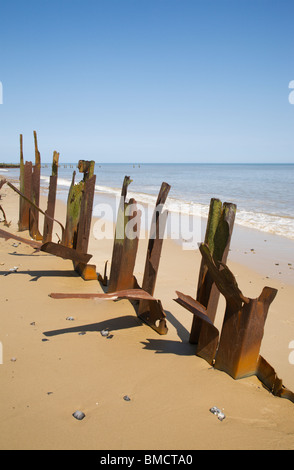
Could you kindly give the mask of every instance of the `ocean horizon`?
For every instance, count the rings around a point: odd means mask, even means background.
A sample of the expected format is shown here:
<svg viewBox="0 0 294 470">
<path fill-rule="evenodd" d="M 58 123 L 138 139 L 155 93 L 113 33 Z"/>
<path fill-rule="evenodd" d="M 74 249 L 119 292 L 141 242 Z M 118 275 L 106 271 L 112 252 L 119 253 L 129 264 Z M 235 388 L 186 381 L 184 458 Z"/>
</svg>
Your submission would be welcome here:
<svg viewBox="0 0 294 470">
<path fill-rule="evenodd" d="M 96 183 L 95 202 L 104 197 L 119 196 L 125 174 L 130 176 L 132 181 L 128 191 L 129 197 L 134 197 L 138 203 L 154 205 L 162 182 L 166 182 L 172 186 L 166 204 L 168 212 L 207 218 L 211 198 L 217 198 L 224 202 L 231 202 L 237 204 L 236 224 L 249 228 L 253 228 L 261 232 L 273 234 L 294 240 L 294 215 L 293 211 L 294 189 L 294 164 L 284 163 L 189 163 L 95 163 Z M 58 196 L 65 199 L 72 180 L 73 171 L 77 171 L 76 182 L 83 176 L 78 172 L 76 163 L 60 163 L 58 178 Z M 48 185 L 51 169 L 51 164 L 42 163 L 41 176 L 41 184 L 44 188 Z M 19 179 L 19 169 L 0 170 L 0 175 Z"/>
</svg>

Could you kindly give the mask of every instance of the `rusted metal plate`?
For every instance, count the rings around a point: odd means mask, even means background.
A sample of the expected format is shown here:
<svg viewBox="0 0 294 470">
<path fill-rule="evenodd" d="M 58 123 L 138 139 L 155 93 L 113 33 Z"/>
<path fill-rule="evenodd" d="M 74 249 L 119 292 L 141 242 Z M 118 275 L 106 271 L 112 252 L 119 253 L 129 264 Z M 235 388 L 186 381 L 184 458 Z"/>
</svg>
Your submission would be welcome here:
<svg viewBox="0 0 294 470">
<path fill-rule="evenodd" d="M 44 243 L 52 241 L 53 225 L 54 221 L 56 198 L 57 185 L 58 177 L 58 169 L 59 153 L 55 151 L 53 155 L 52 175 L 50 177 L 49 190 L 48 194 L 47 209 L 45 213 L 44 222 L 43 234 L 43 238 L 42 242 Z"/>
<path fill-rule="evenodd" d="M 209 364 L 213 364 L 214 362 L 219 340 L 219 332 L 207 314 L 206 308 L 190 296 L 185 295 L 177 291 L 178 298 L 174 300 L 188 310 L 196 316 L 201 324 L 205 324 L 206 328 L 201 331 L 206 332 L 200 335 L 199 341 L 197 345 L 197 349 L 196 354 L 201 357 L 205 359 Z"/>
<path fill-rule="evenodd" d="M 95 161 L 90 162 L 81 160 L 78 166 L 80 172 L 84 173 L 84 179 L 75 185 L 75 180 L 76 172 L 73 173 L 72 181 L 68 196 L 67 205 L 67 210 L 65 231 L 62 240 L 62 244 L 78 251 L 85 252 L 88 248 L 89 237 L 91 224 L 92 211 L 96 177 L 93 175 L 94 171 Z"/>
<path fill-rule="evenodd" d="M 274 299 L 278 291 L 265 286 L 262 293 L 258 299 L 250 299 L 249 303 L 244 303 L 240 309 L 235 309 L 228 301 L 218 350 L 215 363 L 215 368 L 225 371 L 234 378 L 237 379 L 256 374 L 258 363 L 260 350 L 264 332 L 264 328 L 270 304 Z"/>
<path fill-rule="evenodd" d="M 204 243 L 208 246 L 212 255 L 214 260 L 219 262 L 226 263 L 228 255 L 234 224 L 236 212 L 236 205 L 231 203 L 223 203 L 218 199 L 211 199 L 205 239 Z M 203 258 L 202 258 L 198 280 L 197 295 L 196 300 L 206 307 L 209 318 L 214 322 L 215 317 L 219 300 L 220 293 L 213 280 Z M 200 340 L 201 329 L 203 331 L 206 327 L 196 315 L 193 320 L 190 336 L 190 343 L 197 344 Z M 203 334 L 206 335 L 205 330 Z"/>
<path fill-rule="evenodd" d="M 31 199 L 32 177 L 32 162 L 26 162 L 24 166 L 23 173 L 23 182 L 20 186 L 24 190 L 20 189 L 19 194 L 24 194 L 24 197 L 20 197 L 19 206 L 20 204 L 19 215 L 19 231 L 24 231 L 29 230 L 30 224 L 29 226 L 30 214 L 30 205 L 27 201 Z"/>
<path fill-rule="evenodd" d="M 121 274 L 124 272 L 129 280 L 129 273 L 128 266 L 123 266 L 123 261 L 125 240 L 126 214 L 126 199 L 128 187 L 132 181 L 129 176 L 125 176 L 122 187 L 121 194 L 116 223 L 115 234 L 112 256 L 108 289 L 108 292 L 112 292 L 117 291 Z M 129 288 L 133 288 L 133 274 L 131 271 L 131 276 L 130 285 L 126 286 Z"/>
<path fill-rule="evenodd" d="M 125 299 L 134 300 L 145 299 L 154 301 L 155 299 L 146 292 L 140 289 L 127 289 L 129 290 L 124 290 L 111 293 L 67 293 L 69 294 L 63 293 L 53 293 L 49 296 L 56 299 L 95 299 L 110 300 Z"/>
<path fill-rule="evenodd" d="M 0 204 L 0 211 L 2 212 L 4 219 L 4 225 L 8 227 L 10 226 L 10 223 L 7 222 L 6 214 L 2 206 Z M 7 181 L 5 180 L 7 179 L 2 179 L 0 182 L 0 191 L 1 189 Z M 1 199 L 1 194 L 0 196 L 0 201 Z"/>
<path fill-rule="evenodd" d="M 159 334 L 161 335 L 165 335 L 168 333 L 168 329 L 166 319 L 166 315 L 163 308 L 160 300 L 149 300 L 142 299 L 140 302 L 141 305 L 141 301 L 146 308 L 146 311 L 143 311 L 138 317 L 145 323 L 149 326 Z"/>
<path fill-rule="evenodd" d="M 96 280 L 98 279 L 98 275 L 96 271 L 96 265 L 81 263 L 74 262 L 74 267 L 76 272 L 86 281 L 92 280 Z"/>
<path fill-rule="evenodd" d="M 276 289 L 265 287 L 258 299 L 249 299 L 242 294 L 233 275 L 226 265 L 215 262 L 207 245 L 201 244 L 200 250 L 214 282 L 226 299 L 226 310 L 218 349 L 215 361 L 215 368 L 225 371 L 235 379 L 256 374 L 259 353 L 264 332 L 264 327 L 270 305 L 274 299 L 277 293 Z"/>
<path fill-rule="evenodd" d="M 91 226 L 94 196 L 95 190 L 96 177 L 95 175 L 86 180 L 84 184 L 83 194 L 81 202 L 81 207 L 77 235 L 76 250 L 82 252 L 87 252 L 89 243 L 90 232 Z"/>
<path fill-rule="evenodd" d="M 82 181 L 75 185 L 75 180 L 76 172 L 73 172 L 72 182 L 69 190 L 67 202 L 67 208 L 65 230 L 62 239 L 62 245 L 72 248 L 76 248 L 77 233 L 80 214 L 82 195 L 83 197 L 83 190 L 84 184 Z"/>
<path fill-rule="evenodd" d="M 294 393 L 284 386 L 282 380 L 277 376 L 276 372 L 272 366 L 260 355 L 257 367 L 257 371 L 256 375 L 266 388 L 275 396 L 287 399 L 294 403 Z"/>
<path fill-rule="evenodd" d="M 134 275 L 134 270 L 138 248 L 141 216 L 141 212 L 137 210 L 136 200 L 132 199 L 127 203 L 125 205 L 125 226 L 124 228 L 125 234 L 123 242 L 122 257 L 119 263 L 119 270 L 116 276 L 116 280 L 115 289 L 113 282 L 110 282 L 108 291 L 111 292 L 115 290 L 119 290 L 133 289 L 139 286 Z M 132 221 L 134 221 L 134 226 L 132 225 Z"/>
<path fill-rule="evenodd" d="M 46 213 L 32 202 L 28 197 L 20 192 L 12 183 L 8 182 L 7 181 L 7 185 L 20 196 L 25 199 L 28 204 L 29 205 L 34 207 L 34 208 L 45 216 L 46 216 Z M 64 236 L 64 232 L 65 230 L 63 226 L 58 220 L 54 219 L 51 219 L 55 222 L 58 223 L 62 231 L 62 237 Z M 47 217 L 50 218 L 50 217 L 47 213 Z"/>
<path fill-rule="evenodd" d="M 41 244 L 37 242 L 32 240 L 28 240 L 22 237 L 17 236 L 1 229 L 0 230 L 0 237 L 6 240 L 12 239 L 18 241 L 18 242 L 26 244 L 30 246 L 36 250 L 40 251 L 42 246 Z"/>
<path fill-rule="evenodd" d="M 37 208 L 40 204 L 40 187 L 41 165 L 41 158 L 39 150 L 38 151 L 37 134 L 34 130 L 35 154 L 35 165 L 33 166 L 32 177 L 32 188 L 31 199 L 34 205 L 30 207 L 30 226 L 29 230 L 32 238 L 37 240 L 41 240 L 44 238 L 39 231 L 39 212 Z"/>
<path fill-rule="evenodd" d="M 142 289 L 146 291 L 151 295 L 154 294 L 157 277 L 163 242 L 168 212 L 163 210 L 163 208 L 171 188 L 169 184 L 163 182 L 160 189 L 156 203 L 151 224 L 149 240 L 147 251 L 143 281 L 142 285 Z M 167 331 L 165 320 L 165 315 L 162 306 L 155 306 L 148 302 L 142 300 L 139 305 L 138 312 L 138 316 L 155 330 L 156 325 L 158 322 L 162 324 L 160 331 Z M 156 313 L 158 317 L 156 320 Z"/>
<path fill-rule="evenodd" d="M 92 257 L 92 255 L 78 252 L 74 249 L 58 244 L 51 242 L 50 242 L 43 244 L 41 247 L 41 251 L 52 254 L 58 257 L 76 262 L 87 264 L 88 262 Z"/>
</svg>

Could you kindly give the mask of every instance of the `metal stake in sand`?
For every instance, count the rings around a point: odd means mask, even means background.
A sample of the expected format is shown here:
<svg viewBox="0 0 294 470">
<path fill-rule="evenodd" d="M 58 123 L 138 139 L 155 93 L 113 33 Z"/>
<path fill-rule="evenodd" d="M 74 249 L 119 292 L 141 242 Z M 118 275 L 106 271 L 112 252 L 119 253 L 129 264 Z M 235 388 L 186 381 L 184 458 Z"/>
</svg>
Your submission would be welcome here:
<svg viewBox="0 0 294 470">
<path fill-rule="evenodd" d="M 48 194 L 47 209 L 45 213 L 46 215 L 44 219 L 43 239 L 43 243 L 52 242 L 53 225 L 53 221 L 55 213 L 56 196 L 57 186 L 58 174 L 59 152 L 54 151 L 53 155 L 52 174 L 50 177 L 49 190 Z"/>
<path fill-rule="evenodd" d="M 81 183 L 75 184 L 75 180 L 76 172 L 73 173 L 72 183 L 69 192 L 67 204 L 67 211 L 65 231 L 62 241 L 62 245 L 66 246 L 73 249 L 78 253 L 87 251 L 89 240 L 93 205 L 96 177 L 94 174 L 95 162 L 80 160 L 78 166 L 80 172 L 85 174 Z M 74 263 L 74 267 L 85 280 L 97 279 L 96 266 L 82 263 Z"/>
<path fill-rule="evenodd" d="M 208 245 L 202 244 L 200 250 L 210 274 L 217 287 L 226 299 L 226 308 L 221 335 L 212 323 L 205 308 L 190 298 L 186 298 L 180 292 L 176 301 L 192 312 L 206 327 L 205 335 L 201 333 L 197 347 L 197 355 L 204 358 L 217 369 L 224 371 L 236 379 L 256 375 L 267 388 L 276 396 L 286 398 L 294 403 L 294 394 L 284 386 L 274 370 L 260 354 L 260 350 L 264 332 L 264 328 L 269 308 L 277 293 L 276 289 L 265 287 L 258 299 L 251 299 L 244 296 L 238 286 L 234 276 L 226 265 L 214 260 Z"/>
<path fill-rule="evenodd" d="M 34 133 L 35 155 L 35 165 L 33 166 L 32 179 L 32 201 L 35 205 L 35 206 L 39 207 L 40 203 L 40 185 L 41 163 L 41 158 L 39 150 L 38 151 L 37 134 L 35 130 Z M 42 240 L 43 238 L 39 231 L 39 211 L 34 207 L 30 207 L 30 234 L 32 238 L 38 240 Z"/>
<path fill-rule="evenodd" d="M 157 200 L 155 209 L 153 215 L 147 252 L 142 289 L 149 293 L 150 295 L 154 295 L 160 260 L 168 212 L 162 210 L 167 199 L 171 186 L 163 181 L 160 189 Z M 140 318 L 160 334 L 167 334 L 166 317 L 160 301 L 155 303 L 153 302 L 142 300 L 139 305 L 138 314 L 139 318 Z"/>
<path fill-rule="evenodd" d="M 218 262 L 226 263 L 229 251 L 230 243 L 232 235 L 236 212 L 236 205 L 231 203 L 223 203 L 217 199 L 211 199 L 209 214 L 205 239 L 205 242 L 209 248 L 214 260 Z M 199 275 L 197 294 L 197 301 L 206 308 L 206 313 L 213 324 L 214 322 L 220 295 L 203 258 L 202 259 Z M 203 325 L 196 316 L 194 317 L 190 335 L 190 343 L 197 344 L 200 336 Z"/>
</svg>

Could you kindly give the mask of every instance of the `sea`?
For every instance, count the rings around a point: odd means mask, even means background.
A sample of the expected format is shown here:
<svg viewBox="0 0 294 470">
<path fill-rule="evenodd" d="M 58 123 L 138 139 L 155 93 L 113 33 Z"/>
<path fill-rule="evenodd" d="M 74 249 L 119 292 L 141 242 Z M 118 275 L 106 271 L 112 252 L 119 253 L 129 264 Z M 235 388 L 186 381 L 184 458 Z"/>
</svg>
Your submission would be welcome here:
<svg viewBox="0 0 294 470">
<path fill-rule="evenodd" d="M 162 182 L 168 183 L 171 188 L 166 204 L 166 208 L 170 213 L 196 216 L 206 218 L 208 213 L 211 198 L 217 198 L 224 202 L 231 202 L 237 205 L 237 211 L 235 224 L 262 232 L 277 235 L 294 241 L 294 164 L 171 164 L 95 163 L 96 184 L 95 203 L 103 198 L 120 195 L 124 176 L 130 176 L 132 181 L 128 191 L 129 197 L 134 197 L 138 203 L 154 205 Z M 74 171 L 76 172 L 76 182 L 83 176 L 79 173 L 76 164 L 64 164 L 59 165 L 58 194 L 60 198 L 66 199 Z M 51 164 L 43 164 L 41 171 L 41 185 L 47 188 L 51 171 Z M 18 179 L 20 174 L 18 168 L 9 170 L 0 170 L 0 175 Z"/>
</svg>

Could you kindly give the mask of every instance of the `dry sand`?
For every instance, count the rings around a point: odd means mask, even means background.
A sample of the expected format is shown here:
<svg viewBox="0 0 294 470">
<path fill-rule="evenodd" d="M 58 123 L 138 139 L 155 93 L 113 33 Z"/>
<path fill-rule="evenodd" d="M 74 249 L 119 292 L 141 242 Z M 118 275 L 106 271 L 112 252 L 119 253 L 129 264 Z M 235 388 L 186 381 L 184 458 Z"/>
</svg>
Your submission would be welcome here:
<svg viewBox="0 0 294 470">
<path fill-rule="evenodd" d="M 202 359 L 195 355 L 195 347 L 188 342 L 192 319 L 191 314 L 173 301 L 176 289 L 195 297 L 200 261 L 199 251 L 184 251 L 173 240 L 165 240 L 163 249 L 155 296 L 161 299 L 167 315 L 169 331 L 166 336 L 160 336 L 137 318 L 132 305 L 126 300 L 117 301 L 77 300 L 54 300 L 47 295 L 53 292 L 103 292 L 97 281 L 84 282 L 73 270 L 72 263 L 44 253 L 33 254 L 33 249 L 23 244 L 13 248 L 13 240 L 6 241 L 0 239 L 0 278 L 1 286 L 0 339 L 3 349 L 3 363 L 0 367 L 0 449 L 84 449 L 123 450 L 272 449 L 294 449 L 294 405 L 287 400 L 275 397 L 265 390 L 255 376 L 236 381 L 224 373 L 213 369 Z M 261 353 L 274 367 L 286 386 L 294 391 L 294 366 L 289 361 L 289 343 L 294 340 L 294 316 L 293 312 L 294 282 L 282 283 L 278 276 L 268 279 L 255 268 L 259 262 L 257 248 L 250 267 L 229 260 L 229 265 L 236 276 L 241 289 L 247 297 L 258 297 L 265 285 L 277 288 L 279 292 L 269 311 Z M 89 249 L 98 272 L 102 272 L 106 259 L 111 260 L 112 240 L 97 241 L 92 236 Z M 11 224 L 10 231 L 17 233 L 18 198 L 8 187 L 0 192 L 7 195 L 2 201 Z M 140 243 L 135 272 L 140 284 L 145 261 L 147 241 L 143 239 Z M 227 418 L 221 422 L 208 411 L 213 405 L 222 408 Z M 219 306 L 216 324 L 221 327 L 225 303 L 222 297 Z M 58 201 L 56 218 L 64 221 L 65 207 Z M 81 422 L 71 416 L 77 410 L 83 411 L 86 416 Z M 108 327 L 113 338 L 101 337 L 100 330 Z M 3 276 L 13 266 L 18 266 L 18 272 Z M 126 394 L 132 399 L 128 402 L 123 399 Z"/>
</svg>

